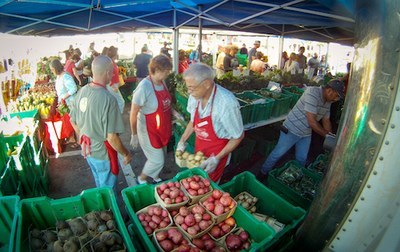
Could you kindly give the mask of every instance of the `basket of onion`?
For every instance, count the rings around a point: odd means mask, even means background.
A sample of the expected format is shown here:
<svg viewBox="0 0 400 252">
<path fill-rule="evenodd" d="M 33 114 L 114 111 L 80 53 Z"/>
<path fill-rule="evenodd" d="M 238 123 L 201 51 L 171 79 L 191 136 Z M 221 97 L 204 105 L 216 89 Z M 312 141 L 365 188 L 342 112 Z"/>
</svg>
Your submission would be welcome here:
<svg viewBox="0 0 400 252">
<path fill-rule="evenodd" d="M 238 228 L 233 232 L 227 235 L 224 240 L 223 243 L 227 251 L 234 251 L 249 250 L 249 249 L 251 245 L 251 241 L 249 235 L 249 233 L 242 228 Z"/>
<path fill-rule="evenodd" d="M 185 194 L 181 187 L 181 184 L 178 182 L 169 181 L 169 182 L 162 183 L 159 185 L 155 187 L 155 197 L 156 201 L 164 207 L 169 210 L 174 210 L 178 209 L 182 206 L 186 205 L 189 201 L 189 199 Z"/>
</svg>

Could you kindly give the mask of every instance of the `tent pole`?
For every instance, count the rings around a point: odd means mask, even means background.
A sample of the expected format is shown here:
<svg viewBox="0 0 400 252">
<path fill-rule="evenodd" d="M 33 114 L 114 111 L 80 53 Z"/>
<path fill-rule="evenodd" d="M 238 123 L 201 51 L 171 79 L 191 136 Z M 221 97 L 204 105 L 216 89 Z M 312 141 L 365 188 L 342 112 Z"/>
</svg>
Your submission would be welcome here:
<svg viewBox="0 0 400 252">
<path fill-rule="evenodd" d="M 282 51 L 283 53 L 284 38 L 285 26 L 283 23 L 282 28 L 282 30 L 281 35 L 279 39 L 279 43 L 278 58 L 278 69 L 281 69 L 282 59 Z"/>
<path fill-rule="evenodd" d="M 175 74 L 178 74 L 179 56 L 179 29 L 175 29 L 173 30 L 174 36 L 173 55 L 173 67 Z"/>
<path fill-rule="evenodd" d="M 198 56 L 199 62 L 202 62 L 202 19 L 200 15 L 199 17 L 199 39 L 198 52 Z M 202 5 L 198 5 L 199 11 L 201 14 L 202 10 Z"/>
<path fill-rule="evenodd" d="M 174 10 L 173 14 L 174 12 L 173 20 L 174 24 L 173 33 L 174 37 L 173 44 L 173 69 L 176 75 L 177 74 L 178 74 L 179 69 L 178 64 L 179 66 L 179 28 L 175 28 L 177 27 L 177 13 L 175 9 Z"/>
</svg>

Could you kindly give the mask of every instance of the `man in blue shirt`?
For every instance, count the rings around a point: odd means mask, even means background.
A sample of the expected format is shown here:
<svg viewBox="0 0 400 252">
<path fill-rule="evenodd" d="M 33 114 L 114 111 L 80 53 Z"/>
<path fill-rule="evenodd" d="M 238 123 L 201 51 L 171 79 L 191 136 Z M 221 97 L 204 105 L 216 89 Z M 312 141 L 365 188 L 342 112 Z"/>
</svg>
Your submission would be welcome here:
<svg viewBox="0 0 400 252">
<path fill-rule="evenodd" d="M 147 53 L 148 48 L 145 46 L 141 48 L 141 53 L 136 56 L 133 62 L 137 70 L 136 72 L 137 82 L 138 83 L 144 78 L 148 76 L 149 72 L 148 70 L 148 66 L 152 57 L 152 56 Z"/>
</svg>

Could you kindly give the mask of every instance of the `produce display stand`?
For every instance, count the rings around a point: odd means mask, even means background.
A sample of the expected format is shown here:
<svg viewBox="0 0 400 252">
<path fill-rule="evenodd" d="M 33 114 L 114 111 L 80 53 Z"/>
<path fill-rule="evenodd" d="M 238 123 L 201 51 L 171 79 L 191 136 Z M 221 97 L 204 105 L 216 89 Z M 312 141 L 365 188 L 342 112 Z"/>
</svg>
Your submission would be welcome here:
<svg viewBox="0 0 400 252">
<path fill-rule="evenodd" d="M 47 197 L 40 197 L 21 200 L 20 205 L 19 217 L 16 241 L 16 251 L 30 251 L 28 241 L 29 241 L 28 237 L 29 235 L 28 230 L 33 227 L 41 230 L 56 226 L 55 225 L 57 220 L 67 220 L 72 218 L 81 217 L 92 211 L 111 210 L 114 216 L 117 228 L 123 239 L 127 251 L 136 251 L 132 243 L 121 214 L 114 194 L 111 188 L 95 188 L 82 191 L 82 193 L 77 196 L 59 199 L 51 199 Z"/>
<path fill-rule="evenodd" d="M 302 172 L 303 176 L 301 177 L 306 176 L 311 179 L 313 186 L 318 186 L 322 178 L 318 174 L 314 173 L 306 168 L 302 167 L 297 161 L 289 161 L 282 167 L 272 170 L 269 174 L 267 182 L 268 187 L 294 205 L 299 206 L 304 209 L 308 210 L 311 204 L 313 199 L 304 195 L 300 194 L 300 192 L 296 190 L 287 184 L 282 181 L 279 177 L 285 170 L 291 167 L 297 168 Z"/>
<path fill-rule="evenodd" d="M 18 205 L 19 201 L 19 196 L 5 196 L 0 198 L 0 252 L 11 252 L 15 251 L 15 238 L 17 230 L 17 222 L 19 209 Z"/>
<path fill-rule="evenodd" d="M 136 235 L 140 240 L 145 251 L 156 251 L 156 247 L 144 230 L 136 214 L 136 212 L 143 208 L 157 202 L 154 197 L 154 185 L 138 185 L 138 186 L 127 188 L 122 191 L 122 195 L 128 214 L 132 221 L 133 225 L 131 229 L 136 231 Z M 259 221 L 255 218 L 243 208 L 241 206 L 237 206 L 233 216 L 235 218 L 237 225 L 248 231 L 253 243 L 251 244 L 250 251 L 264 251 L 273 239 L 275 235 L 275 231 L 266 224 Z M 186 170 L 179 173 L 169 181 L 176 181 L 196 175 L 203 177 L 208 179 L 208 175 L 202 170 L 197 168 Z M 212 188 L 221 190 L 221 187 L 211 181 Z"/>
<path fill-rule="evenodd" d="M 221 189 L 230 193 L 232 197 L 234 197 L 244 191 L 259 199 L 255 205 L 257 213 L 260 213 L 276 219 L 285 225 L 284 229 L 276 234 L 273 239 L 268 244 L 266 248 L 271 250 L 271 246 L 277 248 L 284 245 L 293 235 L 296 229 L 305 217 L 306 211 L 299 207 L 294 206 L 258 181 L 252 173 L 246 171 L 236 176 L 230 181 L 222 185 L 221 184 Z"/>
</svg>

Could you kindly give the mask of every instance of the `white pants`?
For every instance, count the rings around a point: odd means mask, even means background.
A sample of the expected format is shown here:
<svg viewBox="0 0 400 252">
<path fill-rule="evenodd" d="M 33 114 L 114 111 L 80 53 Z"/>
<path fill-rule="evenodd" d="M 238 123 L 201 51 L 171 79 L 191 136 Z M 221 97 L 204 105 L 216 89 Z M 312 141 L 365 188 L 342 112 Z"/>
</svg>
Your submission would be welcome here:
<svg viewBox="0 0 400 252">
<path fill-rule="evenodd" d="M 109 86 L 111 85 L 106 85 L 108 91 L 116 98 L 118 105 L 119 108 L 121 113 L 122 114 L 124 110 L 125 102 L 123 98 L 121 93 L 120 92 L 118 87 L 115 87 L 118 85 L 113 85 L 113 87 Z"/>
<path fill-rule="evenodd" d="M 147 159 L 147 160 L 143 168 L 142 173 L 154 179 L 159 177 L 161 171 L 164 166 L 166 154 L 166 150 L 167 150 L 166 146 L 162 148 L 155 148 L 151 145 L 146 125 L 145 118 L 139 113 L 138 117 L 137 128 L 137 132 L 139 143 Z"/>
</svg>

